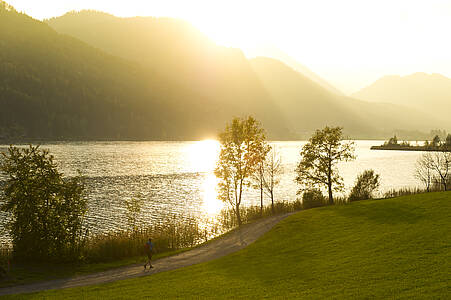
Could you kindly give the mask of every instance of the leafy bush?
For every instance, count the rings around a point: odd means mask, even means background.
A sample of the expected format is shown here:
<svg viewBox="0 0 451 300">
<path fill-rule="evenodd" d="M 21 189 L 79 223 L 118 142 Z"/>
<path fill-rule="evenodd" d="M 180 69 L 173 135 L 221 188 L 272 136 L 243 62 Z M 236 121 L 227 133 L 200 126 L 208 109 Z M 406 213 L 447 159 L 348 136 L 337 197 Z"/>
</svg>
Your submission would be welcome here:
<svg viewBox="0 0 451 300">
<path fill-rule="evenodd" d="M 0 163 L 0 172 L 7 175 L 3 196 L 1 209 L 11 214 L 11 219 L 8 224 L 8 228 L 12 237 L 14 257 L 26 260 L 41 261 L 65 261 L 77 259 L 81 249 L 82 221 L 87 209 L 86 199 L 83 197 L 84 185 L 81 177 L 63 178 L 63 174 L 59 172 L 53 158 L 47 150 L 40 150 L 38 145 L 34 148 L 31 144 L 29 148 L 18 148 L 11 146 L 7 153 L 3 153 Z"/>
<path fill-rule="evenodd" d="M 361 200 L 372 199 L 374 192 L 380 187 L 379 174 L 374 173 L 374 170 L 366 170 L 357 177 L 355 185 L 352 189 L 349 197 L 349 201 L 356 201 Z"/>
<path fill-rule="evenodd" d="M 303 209 L 307 209 L 317 207 L 324 206 L 326 202 L 326 199 L 320 190 L 316 189 L 311 189 L 304 192 L 302 198 L 302 203 Z"/>
</svg>

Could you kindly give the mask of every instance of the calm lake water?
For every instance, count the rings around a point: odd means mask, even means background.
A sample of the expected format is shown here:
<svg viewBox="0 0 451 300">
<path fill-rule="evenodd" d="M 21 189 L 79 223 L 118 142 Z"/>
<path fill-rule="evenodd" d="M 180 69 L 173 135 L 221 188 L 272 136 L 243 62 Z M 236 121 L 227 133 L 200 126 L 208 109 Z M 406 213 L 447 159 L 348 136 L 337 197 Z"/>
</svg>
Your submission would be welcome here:
<svg viewBox="0 0 451 300">
<path fill-rule="evenodd" d="M 151 224 L 173 216 L 184 218 L 192 216 L 213 220 L 225 205 L 216 198 L 216 187 L 217 181 L 213 173 L 219 151 L 219 144 L 214 140 L 192 142 L 64 142 L 42 144 L 42 148 L 49 149 L 65 175 L 72 176 L 79 170 L 87 177 L 87 193 L 89 200 L 88 224 L 94 232 L 105 232 L 119 230 L 126 227 L 126 220 L 124 200 L 136 197 L 144 199 L 144 207 L 140 222 L 144 224 Z M 351 188 L 357 175 L 365 169 L 374 169 L 381 177 L 381 192 L 404 187 L 414 187 L 421 184 L 414 178 L 415 162 L 422 152 L 382 151 L 369 150 L 371 145 L 381 145 L 383 141 L 356 141 L 356 161 L 340 163 L 339 168 L 347 190 Z M 272 142 L 281 156 L 284 172 L 280 184 L 276 189 L 275 198 L 280 201 L 291 201 L 296 199 L 297 184 L 294 182 L 296 165 L 300 158 L 299 153 L 305 142 Z M 259 205 L 259 191 L 247 190 L 243 205 Z M 8 240 L 7 235 L 2 228 L 6 218 L 5 214 L 0 213 L 0 242 Z M 6 151 L 8 145 L 0 145 L 0 151 Z"/>
</svg>

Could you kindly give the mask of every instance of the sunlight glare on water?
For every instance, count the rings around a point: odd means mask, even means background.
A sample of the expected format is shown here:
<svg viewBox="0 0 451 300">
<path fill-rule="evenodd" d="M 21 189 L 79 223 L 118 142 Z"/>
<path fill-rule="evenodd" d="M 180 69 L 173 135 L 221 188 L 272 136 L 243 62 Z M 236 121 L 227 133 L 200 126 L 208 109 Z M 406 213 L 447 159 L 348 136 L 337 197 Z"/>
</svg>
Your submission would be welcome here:
<svg viewBox="0 0 451 300">
<path fill-rule="evenodd" d="M 215 140 L 204 140 L 195 142 L 187 146 L 187 150 L 190 164 L 192 169 L 195 169 L 200 172 L 213 172 L 217 162 L 219 154 L 220 148 L 220 143 Z"/>
<path fill-rule="evenodd" d="M 201 185 L 202 209 L 208 216 L 215 216 L 225 207 L 222 201 L 217 198 L 217 186 L 218 180 L 214 174 L 214 170 L 217 162 L 220 150 L 220 143 L 215 140 L 205 140 L 196 142 L 187 146 L 188 157 L 192 168 L 196 169 L 200 172 L 205 172 L 207 173 L 202 180 L 203 181 Z"/>
</svg>

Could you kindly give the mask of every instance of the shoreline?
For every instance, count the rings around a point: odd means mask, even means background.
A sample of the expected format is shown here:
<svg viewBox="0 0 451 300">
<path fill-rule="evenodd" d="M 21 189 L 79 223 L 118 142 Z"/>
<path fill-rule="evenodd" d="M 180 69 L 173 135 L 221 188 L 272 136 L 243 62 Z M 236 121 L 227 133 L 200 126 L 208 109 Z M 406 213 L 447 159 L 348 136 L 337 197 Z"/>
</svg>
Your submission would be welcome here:
<svg viewBox="0 0 451 300">
<path fill-rule="evenodd" d="M 371 146 L 370 150 L 388 150 L 409 151 L 414 151 L 433 152 L 451 152 L 451 147 L 445 147 L 447 148 L 440 147 L 420 146 L 387 146 L 384 145 L 380 146 Z"/>
</svg>

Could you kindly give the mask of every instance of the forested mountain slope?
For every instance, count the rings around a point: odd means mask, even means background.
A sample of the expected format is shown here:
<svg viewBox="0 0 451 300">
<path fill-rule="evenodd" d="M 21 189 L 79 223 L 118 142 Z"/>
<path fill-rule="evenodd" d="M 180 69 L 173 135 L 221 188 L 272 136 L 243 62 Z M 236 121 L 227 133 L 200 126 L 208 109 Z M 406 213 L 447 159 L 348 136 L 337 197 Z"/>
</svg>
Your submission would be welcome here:
<svg viewBox="0 0 451 300">
<path fill-rule="evenodd" d="M 253 112 L 264 122 L 271 134 L 283 135 L 287 131 L 268 97 L 259 89 L 260 97 L 249 97 L 256 102 L 267 103 L 266 109 L 272 111 L 277 120 L 273 122 L 271 117 L 266 124 L 264 114 L 250 102 L 222 103 L 163 76 L 152 69 L 124 59 L 115 57 L 69 36 L 58 34 L 46 24 L 17 12 L 2 1 L 0 8 L 0 103 L 0 135 L 4 137 L 18 137 L 62 139 L 66 138 L 113 139 L 191 139 L 214 135 L 234 114 L 249 113 Z"/>
</svg>

